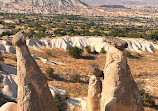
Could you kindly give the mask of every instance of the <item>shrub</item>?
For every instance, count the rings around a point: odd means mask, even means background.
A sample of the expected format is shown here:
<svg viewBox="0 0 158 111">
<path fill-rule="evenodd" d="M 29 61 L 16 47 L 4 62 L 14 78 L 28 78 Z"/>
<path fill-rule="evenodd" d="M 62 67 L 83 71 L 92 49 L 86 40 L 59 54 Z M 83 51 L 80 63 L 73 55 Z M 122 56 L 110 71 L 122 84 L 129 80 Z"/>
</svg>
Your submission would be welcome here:
<svg viewBox="0 0 158 111">
<path fill-rule="evenodd" d="M 85 49 L 85 50 L 87 53 L 91 53 L 91 47 L 90 46 L 86 46 Z"/>
<path fill-rule="evenodd" d="M 144 89 L 141 89 L 140 92 L 143 102 L 144 106 L 151 107 L 155 107 L 155 102 L 150 96 L 148 93 L 146 93 Z"/>
<path fill-rule="evenodd" d="M 4 62 L 4 58 L 1 54 L 0 57 L 0 61 Z"/>
<path fill-rule="evenodd" d="M 80 58 L 82 53 L 83 53 L 82 49 L 81 49 L 76 46 L 72 47 L 70 47 L 69 50 L 69 55 L 73 56 L 72 57 L 77 59 Z"/>
<path fill-rule="evenodd" d="M 103 48 L 105 47 L 101 48 L 100 53 L 106 53 L 105 49 Z"/>
<path fill-rule="evenodd" d="M 46 75 L 51 78 L 54 72 L 54 69 L 50 67 L 47 67 L 46 70 Z"/>
<path fill-rule="evenodd" d="M 17 61 L 17 57 L 15 55 L 12 59 L 12 60 Z"/>
<path fill-rule="evenodd" d="M 78 74 L 71 74 L 70 77 L 71 81 L 76 82 L 80 82 L 80 75 Z"/>
<path fill-rule="evenodd" d="M 12 35 L 12 33 L 8 31 L 6 32 L 2 32 L 1 36 L 8 36 Z"/>
<path fill-rule="evenodd" d="M 3 71 L 2 67 L 0 65 L 0 71 Z M 1 77 L 0 76 L 0 78 L 1 78 Z"/>
<path fill-rule="evenodd" d="M 139 57 L 144 57 L 139 53 L 135 54 Z"/>
<path fill-rule="evenodd" d="M 52 55 L 51 51 L 47 50 L 46 53 L 47 56 L 52 56 Z"/>
<path fill-rule="evenodd" d="M 127 57 L 131 57 L 132 55 L 130 51 L 125 50 L 125 52 L 124 52 Z"/>
</svg>

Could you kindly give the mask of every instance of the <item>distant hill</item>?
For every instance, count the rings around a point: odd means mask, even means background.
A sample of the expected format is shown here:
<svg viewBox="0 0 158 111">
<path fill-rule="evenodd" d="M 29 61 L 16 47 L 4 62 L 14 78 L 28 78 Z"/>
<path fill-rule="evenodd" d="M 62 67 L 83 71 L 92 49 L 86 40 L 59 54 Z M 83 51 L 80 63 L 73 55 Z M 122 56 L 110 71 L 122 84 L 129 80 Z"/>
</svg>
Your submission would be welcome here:
<svg viewBox="0 0 158 111">
<path fill-rule="evenodd" d="M 111 8 L 126 8 L 122 5 L 100 5 L 100 7 L 104 7 Z"/>
<path fill-rule="evenodd" d="M 28 12 L 37 12 L 42 13 L 43 11 L 48 12 L 52 12 L 53 10 L 57 10 L 57 11 L 61 9 L 79 8 L 86 7 L 87 5 L 87 4 L 79 0 L 0 0 L 0 10 L 11 12 L 17 11 L 17 12 L 21 11 Z"/>
<path fill-rule="evenodd" d="M 158 0 L 81 0 L 90 5 L 158 5 Z"/>
<path fill-rule="evenodd" d="M 19 4 L 25 3 L 26 5 L 26 3 L 30 5 L 37 6 L 51 6 L 60 7 L 71 6 L 72 7 L 86 5 L 85 3 L 79 0 L 0 0 L 2 3 L 11 4 L 16 4 L 14 3 Z"/>
</svg>

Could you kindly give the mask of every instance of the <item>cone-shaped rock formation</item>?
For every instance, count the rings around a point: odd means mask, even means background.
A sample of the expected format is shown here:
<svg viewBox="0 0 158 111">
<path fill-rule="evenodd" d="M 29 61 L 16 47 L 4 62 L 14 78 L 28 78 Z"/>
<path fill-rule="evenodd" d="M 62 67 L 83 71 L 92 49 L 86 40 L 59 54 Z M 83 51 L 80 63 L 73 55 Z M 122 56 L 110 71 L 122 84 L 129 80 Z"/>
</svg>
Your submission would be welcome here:
<svg viewBox="0 0 158 111">
<path fill-rule="evenodd" d="M 144 111 L 143 105 L 139 91 L 137 86 L 131 74 L 131 72 L 127 62 L 126 57 L 124 53 L 124 49 L 128 47 L 127 43 L 125 41 L 115 38 L 105 38 L 105 42 L 109 42 L 109 46 L 107 52 L 106 63 L 104 71 L 104 75 L 103 86 L 101 102 L 101 111 Z"/>
<path fill-rule="evenodd" d="M 58 111 L 57 107 L 54 101 L 48 86 L 48 84 L 45 78 L 40 69 L 35 61 L 32 57 L 27 46 L 26 45 L 26 41 L 25 41 L 23 32 L 19 32 L 14 36 L 13 41 L 13 42 L 16 46 L 17 60 L 17 67 L 18 85 L 18 103 L 17 110 L 20 111 Z"/>
<path fill-rule="evenodd" d="M 88 89 L 88 96 L 87 103 L 88 101 L 87 106 L 87 111 L 100 111 L 100 105 L 101 93 L 102 89 L 101 82 L 101 78 L 103 75 L 103 71 L 102 71 L 95 67 L 91 67 L 90 69 L 92 73 L 92 76 L 90 77 Z"/>
</svg>

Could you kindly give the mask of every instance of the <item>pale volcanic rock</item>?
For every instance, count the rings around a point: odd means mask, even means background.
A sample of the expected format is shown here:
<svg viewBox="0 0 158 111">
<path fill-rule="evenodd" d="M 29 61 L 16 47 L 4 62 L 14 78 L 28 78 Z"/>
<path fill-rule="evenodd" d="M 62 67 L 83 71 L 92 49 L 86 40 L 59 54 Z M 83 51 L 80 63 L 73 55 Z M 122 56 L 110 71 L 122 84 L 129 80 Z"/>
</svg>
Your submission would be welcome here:
<svg viewBox="0 0 158 111">
<path fill-rule="evenodd" d="M 61 48 L 67 50 L 68 50 L 70 46 L 69 41 L 65 38 L 60 38 L 56 39 L 52 39 L 51 42 L 52 46 L 50 47 L 55 48 Z"/>
<path fill-rule="evenodd" d="M 17 97 L 17 93 L 18 87 L 17 82 L 18 84 L 17 78 L 18 80 L 16 73 L 17 75 L 17 69 L 14 67 L 4 64 L 0 63 L 1 69 L 4 71 L 0 71 L 1 78 L 2 76 L 0 83 L 1 81 L 1 89 L 0 89 L 3 95 L 7 96 L 9 98 L 14 100 L 15 99 L 16 101 Z M 63 100 L 64 100 L 70 97 L 69 93 L 65 90 L 59 89 L 52 86 L 49 86 L 49 88 L 53 97 L 55 98 L 59 98 Z"/>
<path fill-rule="evenodd" d="M 68 99 L 70 96 L 69 92 L 65 90 L 59 89 L 52 86 L 49 86 L 51 93 L 53 96 L 54 97 L 58 99 L 59 100 L 63 100 L 61 101 Z"/>
<path fill-rule="evenodd" d="M 105 42 L 102 41 L 106 38 L 100 37 L 61 37 L 59 38 L 54 38 L 49 41 L 50 40 L 44 39 L 31 39 L 27 40 L 27 44 L 29 48 L 32 48 L 36 50 L 41 50 L 39 49 L 43 47 L 50 48 L 61 48 L 65 50 L 68 50 L 70 46 L 76 46 L 82 49 L 84 49 L 84 47 L 89 46 L 91 47 L 91 51 L 95 51 L 100 53 L 102 47 L 103 48 L 107 51 L 108 46 L 109 45 Z M 155 53 L 155 49 L 158 49 L 158 45 L 154 44 L 153 42 L 142 39 L 123 38 L 122 38 L 119 39 L 126 41 L 128 43 L 128 47 L 127 50 L 136 52 L 140 53 L 144 51 L 150 52 L 151 53 Z"/>
<path fill-rule="evenodd" d="M 103 70 L 102 72 L 99 68 L 98 70 L 98 66 L 94 64 L 92 64 L 89 68 L 91 72 L 92 76 L 90 76 L 88 90 L 87 105 L 87 111 L 100 111 L 100 104 L 101 94 L 102 90 L 101 77 L 103 77 Z"/>
<path fill-rule="evenodd" d="M 16 52 L 14 48 L 10 45 L 11 43 L 12 42 L 8 42 L 4 40 L 3 40 L 1 41 L 0 42 L 0 51 L 5 51 L 10 54 L 15 54 Z"/>
<path fill-rule="evenodd" d="M 112 46 L 116 47 L 118 49 L 123 50 L 128 47 L 128 43 L 127 42 L 117 38 L 111 37 L 107 37 L 102 40 Z"/>
<path fill-rule="evenodd" d="M 87 103 L 87 102 L 86 98 L 70 98 L 66 100 L 61 104 L 61 107 L 62 111 L 86 111 Z"/>
<path fill-rule="evenodd" d="M 125 51 L 121 48 L 121 50 L 116 47 L 118 46 L 115 46 L 109 45 L 109 47 L 107 51 L 106 66 L 105 64 L 104 75 L 104 79 L 102 84 L 103 88 L 102 90 L 101 107 L 101 111 L 144 111 L 143 105 L 139 91 L 137 86 L 131 74 L 124 52 Z M 123 42 L 122 42 L 120 46 L 121 47 L 124 47 Z M 116 42 L 115 39 L 113 44 L 117 43 Z"/>
<path fill-rule="evenodd" d="M 14 66 L 7 65 L 3 63 L 0 63 L 1 69 L 1 70 L 7 74 L 11 74 L 16 75 L 17 73 L 17 68 L 13 67 Z"/>
<path fill-rule="evenodd" d="M 38 50 L 43 47 L 50 48 L 50 44 L 49 40 L 45 39 L 30 39 L 26 41 L 27 46 L 30 48 L 34 48 Z"/>
<path fill-rule="evenodd" d="M 2 106 L 0 107 L 0 111 L 17 111 L 17 104 L 13 102 L 10 102 L 6 103 Z"/>
<path fill-rule="evenodd" d="M 0 62 L 1 70 L 3 71 L 0 71 L 1 81 L 0 79 L 1 86 L 0 91 L 1 89 L 1 93 L 11 99 L 16 99 L 17 97 L 17 76 L 16 78 L 17 69 L 14 67 L 1 63 Z"/>
<path fill-rule="evenodd" d="M 1 87 L 2 85 L 1 91 L 3 94 L 12 99 L 16 99 L 17 97 L 17 83 L 16 85 L 17 80 L 16 75 L 12 74 L 8 74 L 10 75 L 0 72 L 1 76 L 3 76 L 2 81 Z"/>
<path fill-rule="evenodd" d="M 99 77 L 97 77 L 94 75 L 90 77 L 89 82 L 88 91 L 87 106 L 87 111 L 100 111 L 100 105 L 101 93 L 102 89 L 101 82 L 101 78 Z"/>
<path fill-rule="evenodd" d="M 91 74 L 97 77 L 103 77 L 104 73 L 103 75 L 103 71 L 100 70 L 97 65 L 95 67 L 95 64 L 93 64 L 89 66 L 89 71 L 90 69 Z"/>
<path fill-rule="evenodd" d="M 37 64 L 31 55 L 27 46 L 26 45 L 26 41 L 24 40 L 24 36 L 22 32 L 18 32 L 14 37 L 13 39 L 13 43 L 16 45 L 17 59 L 17 68 L 18 86 L 18 103 L 17 110 L 20 111 L 58 111 L 57 107 L 54 101 L 48 86 L 48 84 L 45 78 Z"/>
</svg>

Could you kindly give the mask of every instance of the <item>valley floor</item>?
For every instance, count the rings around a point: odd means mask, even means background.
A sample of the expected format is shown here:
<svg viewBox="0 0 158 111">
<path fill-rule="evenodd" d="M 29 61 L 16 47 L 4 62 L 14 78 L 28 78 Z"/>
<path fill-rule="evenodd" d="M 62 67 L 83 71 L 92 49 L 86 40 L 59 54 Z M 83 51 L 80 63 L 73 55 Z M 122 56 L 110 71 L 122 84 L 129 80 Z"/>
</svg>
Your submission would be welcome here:
<svg viewBox="0 0 158 111">
<path fill-rule="evenodd" d="M 71 97 L 85 97 L 87 96 L 88 88 L 88 79 L 87 79 L 90 74 L 89 67 L 92 64 L 97 64 L 100 69 L 103 70 L 105 65 L 106 59 L 106 54 L 90 54 L 84 53 L 81 59 L 75 59 L 69 56 L 67 52 L 65 50 L 59 49 L 42 49 L 40 52 L 32 50 L 31 49 L 31 53 L 37 57 L 40 57 L 57 62 L 62 63 L 62 64 L 51 65 L 45 64 L 40 61 L 36 61 L 42 70 L 44 74 L 47 67 L 51 66 L 54 70 L 54 73 L 53 78 L 55 79 L 49 78 L 48 83 L 53 86 L 62 89 L 66 90 L 70 93 Z M 156 102 L 156 105 L 158 105 L 158 55 L 158 51 L 155 52 L 157 53 L 150 53 L 146 52 L 140 53 L 133 53 L 128 57 L 128 61 L 132 74 L 140 89 L 145 89 L 152 97 Z M 9 64 L 16 66 L 16 62 L 12 59 L 14 55 L 4 54 L 4 56 L 6 56 L 4 63 Z M 148 108 L 146 108 L 146 111 L 156 111 L 156 109 Z M 51 52 L 51 55 L 48 55 L 48 52 Z M 78 77 L 79 78 L 81 79 L 79 81 Z"/>
</svg>

